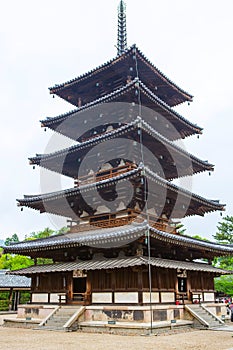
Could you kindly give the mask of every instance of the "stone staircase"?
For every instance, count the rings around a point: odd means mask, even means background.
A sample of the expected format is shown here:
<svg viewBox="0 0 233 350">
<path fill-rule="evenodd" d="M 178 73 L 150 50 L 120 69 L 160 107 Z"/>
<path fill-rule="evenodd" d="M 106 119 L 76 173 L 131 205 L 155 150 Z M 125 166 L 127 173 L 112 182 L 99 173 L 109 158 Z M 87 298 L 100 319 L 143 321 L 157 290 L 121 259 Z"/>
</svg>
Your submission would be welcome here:
<svg viewBox="0 0 233 350">
<path fill-rule="evenodd" d="M 73 326 L 74 326 L 74 324 L 85 310 L 85 307 L 81 306 L 79 307 L 75 306 L 60 306 L 53 310 L 53 311 L 46 319 L 42 321 L 37 329 L 38 330 L 42 330 L 63 331 L 70 331 L 75 330 Z"/>
<path fill-rule="evenodd" d="M 191 305 L 185 305 L 186 310 L 194 316 L 194 317 L 202 326 L 203 327 L 207 329 L 218 328 L 224 325 L 225 323 L 218 317 L 214 314 L 207 308 L 201 304 L 193 304 Z"/>
</svg>

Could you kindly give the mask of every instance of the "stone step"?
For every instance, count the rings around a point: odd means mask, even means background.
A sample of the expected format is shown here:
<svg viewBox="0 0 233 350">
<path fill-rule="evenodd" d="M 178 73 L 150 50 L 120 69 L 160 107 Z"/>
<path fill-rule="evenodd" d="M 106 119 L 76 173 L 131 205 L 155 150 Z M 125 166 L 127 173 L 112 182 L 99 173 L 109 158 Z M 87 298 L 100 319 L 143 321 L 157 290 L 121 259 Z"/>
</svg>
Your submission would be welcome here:
<svg viewBox="0 0 233 350">
<path fill-rule="evenodd" d="M 58 327 L 48 326 L 44 326 L 39 329 L 41 330 L 45 330 L 48 331 L 46 330 L 57 331 L 67 331 L 63 328 L 65 327 Z"/>
<path fill-rule="evenodd" d="M 62 307 L 58 309 L 55 314 L 54 314 L 47 320 L 46 324 L 40 327 L 39 328 L 39 329 L 44 330 L 66 331 L 67 330 L 63 327 L 67 322 L 80 308 L 68 307 Z"/>
<path fill-rule="evenodd" d="M 64 322 L 64 320 L 56 319 L 50 319 L 52 320 L 48 320 L 46 324 L 48 325 L 49 324 L 53 324 L 51 323 L 55 324 L 59 324 L 57 323 L 61 324 L 65 324 L 66 323 L 66 319 Z"/>
<path fill-rule="evenodd" d="M 51 317 L 55 317 L 64 318 L 71 317 L 74 313 L 73 312 L 68 314 L 69 313 L 66 314 L 60 313 L 56 313 Z"/>
<path fill-rule="evenodd" d="M 222 326 L 222 323 L 218 320 L 212 315 L 207 312 L 209 311 L 207 311 L 199 305 L 191 305 L 193 306 L 189 306 L 195 313 L 205 321 L 208 323 L 208 328 L 213 328 L 217 327 Z"/>
<path fill-rule="evenodd" d="M 51 323 L 47 324 L 43 327 L 52 328 L 63 328 L 64 324 L 63 323 L 61 324 L 57 323 L 57 324 L 52 323 L 50 324 Z"/>
<path fill-rule="evenodd" d="M 76 312 L 71 312 L 73 313 L 64 313 L 66 314 L 62 313 L 56 313 L 52 316 L 55 317 L 60 317 L 64 318 L 67 317 L 65 318 L 70 317 Z"/>
</svg>

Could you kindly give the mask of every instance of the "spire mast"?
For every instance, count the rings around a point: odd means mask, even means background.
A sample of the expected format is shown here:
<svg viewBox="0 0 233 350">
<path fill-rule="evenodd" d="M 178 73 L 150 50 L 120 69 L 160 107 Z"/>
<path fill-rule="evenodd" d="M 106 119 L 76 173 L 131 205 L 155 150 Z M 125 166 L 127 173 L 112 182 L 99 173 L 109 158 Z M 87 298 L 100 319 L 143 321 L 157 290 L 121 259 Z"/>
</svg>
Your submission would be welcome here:
<svg viewBox="0 0 233 350">
<path fill-rule="evenodd" d="M 126 21 L 126 5 L 124 1 L 122 0 L 121 0 L 119 5 L 118 8 L 118 32 L 117 47 L 118 55 L 120 55 L 124 53 L 126 51 L 127 47 L 127 40 Z"/>
</svg>

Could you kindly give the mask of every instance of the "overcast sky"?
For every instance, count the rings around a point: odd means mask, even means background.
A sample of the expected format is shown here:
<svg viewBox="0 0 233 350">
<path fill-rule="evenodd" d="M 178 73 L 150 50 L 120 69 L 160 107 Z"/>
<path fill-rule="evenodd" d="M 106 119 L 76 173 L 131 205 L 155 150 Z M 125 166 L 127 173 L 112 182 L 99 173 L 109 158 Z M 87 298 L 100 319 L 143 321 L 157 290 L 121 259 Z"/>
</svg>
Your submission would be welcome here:
<svg viewBox="0 0 233 350">
<path fill-rule="evenodd" d="M 53 99 L 46 88 L 69 80 L 107 61 L 116 56 L 117 11 L 119 0 L 74 0 L 6 1 L 0 0 L 0 63 L 1 169 L 1 188 L 0 197 L 1 203 L 0 240 L 16 232 L 21 238 L 33 231 L 39 231 L 48 226 L 56 230 L 65 223 L 27 208 L 22 213 L 16 204 L 16 198 L 22 198 L 23 194 L 40 194 L 40 168 L 33 169 L 28 163 L 28 157 L 43 153 L 52 134 L 50 131 L 45 132 L 40 127 L 39 121 L 47 116 L 52 117 L 74 108 L 57 97 Z M 185 117 L 204 128 L 204 132 L 200 139 L 193 135 L 185 144 L 190 152 L 215 165 L 215 172 L 210 176 L 206 173 L 195 176 L 193 180 L 193 191 L 211 199 L 217 199 L 226 204 L 226 214 L 233 215 L 232 195 L 233 109 L 233 95 L 232 91 L 233 79 L 233 48 L 232 44 L 233 24 L 232 18 L 233 8 L 233 0 L 174 0 L 152 1 L 127 0 L 128 45 L 136 44 L 151 61 L 167 76 L 185 90 L 194 95 L 194 103 L 182 105 L 176 109 Z M 219 213 L 183 220 L 190 234 L 198 234 L 210 238 L 214 234 L 217 223 L 221 218 Z"/>
</svg>

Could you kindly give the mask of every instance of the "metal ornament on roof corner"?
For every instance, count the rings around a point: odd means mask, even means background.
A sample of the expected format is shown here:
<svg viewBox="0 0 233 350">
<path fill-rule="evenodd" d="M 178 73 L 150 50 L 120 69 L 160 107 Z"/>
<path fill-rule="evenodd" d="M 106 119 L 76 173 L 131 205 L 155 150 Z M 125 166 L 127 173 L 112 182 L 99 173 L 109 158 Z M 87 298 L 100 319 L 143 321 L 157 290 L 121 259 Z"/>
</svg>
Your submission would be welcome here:
<svg viewBox="0 0 233 350">
<path fill-rule="evenodd" d="M 147 218 L 148 210 L 153 210 L 156 202 L 156 216 L 160 217 L 164 214 L 167 204 L 167 194 L 168 188 L 165 181 L 162 187 L 152 180 L 151 172 L 163 179 L 166 179 L 166 159 L 160 159 L 150 147 L 143 144 L 143 134 L 148 130 L 153 130 L 153 138 L 156 142 L 161 144 L 167 155 L 175 166 L 180 186 L 191 189 L 192 182 L 191 177 L 183 178 L 183 168 L 192 169 L 192 163 L 190 158 L 186 157 L 185 164 L 181 164 L 179 153 L 173 150 L 169 145 L 174 143 L 164 141 L 168 131 L 177 134 L 177 139 L 181 138 L 175 127 L 162 116 L 146 107 L 135 104 L 119 102 L 105 103 L 95 107 L 95 118 L 88 118 L 89 111 L 84 111 L 78 115 L 72 114 L 58 127 L 66 129 L 69 123 L 76 126 L 77 138 L 79 142 L 88 137 L 92 137 L 87 142 L 89 149 L 84 147 L 76 164 L 77 179 L 92 173 L 95 183 L 91 184 L 91 191 L 89 186 L 80 187 L 80 194 L 89 214 L 96 214 L 103 209 L 107 213 L 115 213 L 128 208 L 137 209 L 137 214 L 132 221 L 132 224 Z M 143 179 L 143 184 L 139 189 L 145 193 L 143 205 L 135 200 L 138 196 L 132 180 L 118 176 L 116 180 L 113 176 L 111 185 L 107 180 L 100 180 L 95 175 L 101 170 L 113 168 L 127 163 L 135 167 L 142 167 L 141 179 Z M 55 133 L 50 139 L 44 153 L 49 153 L 57 147 L 61 149 L 66 148 L 67 152 L 59 159 L 58 170 L 62 174 L 64 163 L 74 142 Z M 49 171 L 41 171 L 41 193 L 53 192 L 56 181 L 56 190 L 62 189 L 62 175 L 55 174 Z M 167 219 L 175 218 L 176 211 L 180 212 L 179 218 L 184 217 L 192 197 L 187 196 L 184 204 L 184 198 L 178 192 L 176 200 Z M 69 203 L 68 198 L 59 198 L 59 206 L 66 211 L 71 219 L 78 222 L 85 220 L 85 215 L 80 218 L 80 213 L 76 212 L 75 200 Z M 60 217 L 48 214 L 54 226 L 61 228 Z M 44 200 L 43 204 L 46 212 L 50 211 L 48 202 Z M 99 130 L 108 135 L 107 139 L 99 135 Z M 121 245 L 121 242 L 111 242 L 112 247 Z M 46 168 L 46 159 L 42 160 L 40 166 Z M 183 143 L 179 141 L 179 147 L 184 148 Z M 131 235 L 128 242 L 135 240 Z M 127 129 L 130 125 L 131 132 Z M 89 228 L 93 230 L 93 224 Z M 149 172 L 144 170 L 149 168 Z M 140 119 L 138 116 L 140 110 Z M 145 126 L 149 125 L 150 129 Z"/>
</svg>

